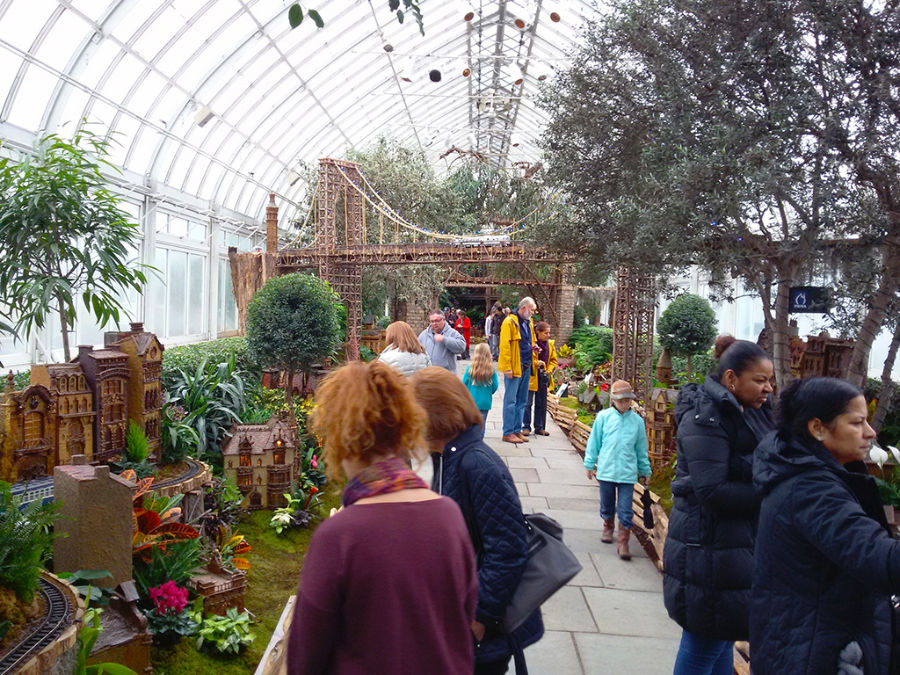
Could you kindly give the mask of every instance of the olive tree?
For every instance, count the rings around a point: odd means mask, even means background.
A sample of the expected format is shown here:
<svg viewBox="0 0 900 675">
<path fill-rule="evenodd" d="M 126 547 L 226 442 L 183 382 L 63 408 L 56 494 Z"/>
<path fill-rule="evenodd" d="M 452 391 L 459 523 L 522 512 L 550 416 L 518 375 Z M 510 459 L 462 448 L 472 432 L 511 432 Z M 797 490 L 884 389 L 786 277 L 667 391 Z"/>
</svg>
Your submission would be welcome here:
<svg viewBox="0 0 900 675">
<path fill-rule="evenodd" d="M 294 273 L 272 278 L 255 294 L 248 307 L 246 326 L 246 336 L 250 354 L 265 367 L 274 367 L 286 372 L 285 394 L 288 405 L 292 407 L 292 392 L 293 375 L 298 372 L 309 373 L 313 363 L 331 355 L 341 341 L 338 306 L 340 300 L 327 282 L 311 275 Z"/>
<path fill-rule="evenodd" d="M 140 229 L 119 206 L 119 199 L 109 191 L 102 171 L 117 171 L 106 159 L 109 141 L 82 129 L 70 143 L 52 133 L 38 138 L 33 152 L 18 159 L 0 157 L 0 302 L 11 325 L 0 323 L 0 330 L 22 331 L 27 336 L 36 328 L 43 328 L 51 312 L 57 312 L 60 322 L 65 360 L 70 360 L 69 332 L 76 319 L 78 297 L 102 327 L 112 320 L 118 323 L 124 297 L 131 288 L 139 292 L 146 282 L 145 265 L 130 261 L 140 242 Z"/>
<path fill-rule="evenodd" d="M 657 324 L 657 331 L 661 345 L 671 351 L 675 356 L 687 356 L 687 375 L 689 379 L 692 375 L 692 355 L 706 351 L 712 345 L 716 337 L 717 329 L 715 313 L 707 300 L 694 294 L 684 293 L 676 298 L 663 312 Z"/>
</svg>

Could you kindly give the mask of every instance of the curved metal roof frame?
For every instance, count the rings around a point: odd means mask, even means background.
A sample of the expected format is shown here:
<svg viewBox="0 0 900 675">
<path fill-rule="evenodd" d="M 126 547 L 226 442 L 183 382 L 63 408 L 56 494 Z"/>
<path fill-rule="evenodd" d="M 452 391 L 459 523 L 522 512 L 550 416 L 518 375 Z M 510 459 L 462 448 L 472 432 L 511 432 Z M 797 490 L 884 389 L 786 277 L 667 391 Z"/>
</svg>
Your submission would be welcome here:
<svg viewBox="0 0 900 675">
<path fill-rule="evenodd" d="M 290 30 L 285 0 L 165 0 L 0 0 L 0 138 L 20 140 L 46 130 L 70 133 L 83 119 L 114 135 L 122 143 L 112 160 L 146 191 L 159 190 L 260 222 L 269 191 L 280 195 L 282 222 L 302 215 L 305 189 L 296 172 L 302 162 L 315 163 L 320 156 L 342 157 L 351 148 L 363 149 L 382 135 L 423 150 L 436 168 L 448 167 L 456 156 L 438 158 L 452 148 L 478 153 L 493 166 L 504 167 L 539 161 L 539 138 L 547 118 L 535 105 L 540 83 L 566 62 L 566 55 L 585 20 L 598 15 L 594 0 L 451 0 L 439 4 L 423 3 L 425 34 L 421 35 L 412 19 L 400 25 L 383 0 L 325 0 L 303 3 L 318 8 L 326 26 L 317 30 L 310 19 Z M 431 70 L 441 71 L 440 83 L 429 80 Z"/>
</svg>

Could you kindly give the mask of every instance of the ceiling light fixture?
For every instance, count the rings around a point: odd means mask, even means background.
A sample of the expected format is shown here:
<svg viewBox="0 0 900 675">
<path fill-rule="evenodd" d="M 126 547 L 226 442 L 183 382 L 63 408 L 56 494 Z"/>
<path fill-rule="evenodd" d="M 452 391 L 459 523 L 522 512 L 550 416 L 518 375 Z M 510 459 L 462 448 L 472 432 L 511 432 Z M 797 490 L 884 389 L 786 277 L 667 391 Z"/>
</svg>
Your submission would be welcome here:
<svg viewBox="0 0 900 675">
<path fill-rule="evenodd" d="M 195 122 L 199 127 L 203 127 L 214 117 L 214 113 L 212 111 L 207 105 L 202 105 L 195 115 Z"/>
</svg>

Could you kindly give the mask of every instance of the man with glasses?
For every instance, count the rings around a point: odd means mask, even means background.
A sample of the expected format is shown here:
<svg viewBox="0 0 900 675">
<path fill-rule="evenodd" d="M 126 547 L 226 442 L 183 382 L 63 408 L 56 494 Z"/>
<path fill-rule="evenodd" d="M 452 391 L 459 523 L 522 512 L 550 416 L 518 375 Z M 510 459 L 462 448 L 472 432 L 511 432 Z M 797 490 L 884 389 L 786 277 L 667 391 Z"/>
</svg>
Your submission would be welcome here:
<svg viewBox="0 0 900 675">
<path fill-rule="evenodd" d="M 501 327 L 497 369 L 504 374 L 503 423 L 502 441 L 518 444 L 529 441 L 522 433 L 524 411 L 527 401 L 535 338 L 532 317 L 537 308 L 535 301 L 530 297 L 525 297 L 519 303 L 517 311 L 509 313 Z"/>
<path fill-rule="evenodd" d="M 452 373 L 456 374 L 456 355 L 464 353 L 466 346 L 463 336 L 449 325 L 445 319 L 444 314 L 440 309 L 432 310 L 428 315 L 429 325 L 419 334 L 418 339 L 431 360 L 432 365 L 443 367 Z"/>
</svg>

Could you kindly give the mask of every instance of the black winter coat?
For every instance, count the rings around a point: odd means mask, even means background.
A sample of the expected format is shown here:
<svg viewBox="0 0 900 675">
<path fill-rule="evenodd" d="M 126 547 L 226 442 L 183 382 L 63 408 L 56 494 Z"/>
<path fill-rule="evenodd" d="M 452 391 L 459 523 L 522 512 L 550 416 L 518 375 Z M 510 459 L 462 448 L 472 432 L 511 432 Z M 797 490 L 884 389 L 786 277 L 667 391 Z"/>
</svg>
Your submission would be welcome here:
<svg viewBox="0 0 900 675">
<path fill-rule="evenodd" d="M 431 489 L 450 497 L 460 505 L 476 550 L 479 586 L 476 620 L 486 625 L 485 638 L 476 646 L 475 659 L 477 663 L 488 663 L 509 657 L 512 653 L 510 639 L 499 631 L 499 622 L 520 581 L 526 563 L 527 533 L 521 505 L 513 479 L 502 459 L 481 439 L 481 427 L 476 424 L 446 445 L 441 455 L 434 455 L 435 463 Z M 513 634 L 523 648 L 537 641 L 543 636 L 543 625 L 540 610 L 536 610 Z"/>
<path fill-rule="evenodd" d="M 763 495 L 756 548 L 750 637 L 752 669 L 755 675 L 836 673 L 841 650 L 854 640 L 862 647 L 864 663 L 860 664 L 866 675 L 886 674 L 890 672 L 891 639 L 891 613 L 889 595 L 900 591 L 900 542 L 890 537 L 877 489 L 861 461 L 841 466 L 819 442 L 809 446 L 797 441 L 788 442 L 773 433 L 758 447 L 754 463 L 754 480 Z"/>
<path fill-rule="evenodd" d="M 768 407 L 743 411 L 734 396 L 714 379 L 708 377 L 703 385 L 687 385 L 681 389 L 675 407 L 677 430 L 677 460 L 676 477 L 672 484 L 673 503 L 664 551 L 664 602 L 670 617 L 685 629 L 701 637 L 720 640 L 747 640 L 749 633 L 749 605 L 753 566 L 753 551 L 759 503 L 752 484 L 752 456 L 760 437 L 772 428 Z"/>
</svg>

